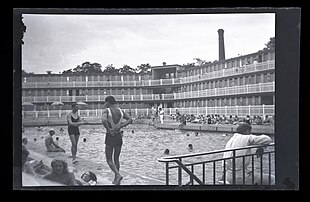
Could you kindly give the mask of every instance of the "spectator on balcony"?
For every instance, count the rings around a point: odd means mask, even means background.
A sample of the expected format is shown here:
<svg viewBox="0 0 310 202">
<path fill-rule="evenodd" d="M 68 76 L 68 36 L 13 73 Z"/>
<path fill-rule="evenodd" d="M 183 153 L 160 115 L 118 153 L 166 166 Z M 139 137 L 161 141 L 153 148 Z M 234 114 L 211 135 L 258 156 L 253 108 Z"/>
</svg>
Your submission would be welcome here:
<svg viewBox="0 0 310 202">
<path fill-rule="evenodd" d="M 68 129 L 68 133 L 70 138 L 71 144 L 72 162 L 75 163 L 79 162 L 76 160 L 77 148 L 78 142 L 80 135 L 79 126 L 80 126 L 86 123 L 86 121 L 85 120 L 81 120 L 80 116 L 78 114 L 79 107 L 77 103 L 75 103 L 71 105 L 72 109 L 72 111 L 67 114 Z"/>
<path fill-rule="evenodd" d="M 242 123 L 237 127 L 237 131 L 231 138 L 227 143 L 225 149 L 230 149 L 244 147 L 252 145 L 267 145 L 272 142 L 271 138 L 266 135 L 259 135 L 261 136 L 252 135 L 251 132 L 252 127 L 248 124 Z M 243 168 L 245 171 L 245 184 L 252 184 L 252 169 L 247 169 L 251 162 L 251 156 L 246 156 L 243 163 L 243 158 L 235 158 L 235 176 L 236 176 L 235 180 L 236 184 L 243 184 Z M 263 180 L 261 183 L 261 175 L 260 171 L 254 170 L 254 184 L 262 185 L 268 185 L 269 183 L 269 174 L 263 173 Z M 233 162 L 231 159 L 225 161 L 226 165 L 226 179 L 231 185 L 233 182 Z M 244 149 L 236 151 L 236 156 L 239 156 L 252 154 L 252 149 Z M 229 158 L 233 156 L 233 152 L 229 151 L 224 153 L 223 158 Z M 271 180 L 270 184 L 274 184 L 275 177 L 271 173 L 270 175 Z M 242 166 L 244 162 L 244 167 Z"/>
<path fill-rule="evenodd" d="M 55 134 L 55 130 L 50 128 L 49 133 L 45 138 L 45 145 L 48 152 L 65 152 L 65 150 L 59 146 L 59 145 L 55 143 L 52 136 Z"/>
</svg>

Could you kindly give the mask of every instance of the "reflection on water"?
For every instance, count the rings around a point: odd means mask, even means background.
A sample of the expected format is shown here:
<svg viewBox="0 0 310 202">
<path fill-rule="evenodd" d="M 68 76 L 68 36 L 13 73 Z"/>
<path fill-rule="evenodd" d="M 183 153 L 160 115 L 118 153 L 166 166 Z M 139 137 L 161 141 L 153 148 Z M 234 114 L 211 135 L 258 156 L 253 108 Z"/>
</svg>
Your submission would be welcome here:
<svg viewBox="0 0 310 202">
<path fill-rule="evenodd" d="M 157 158 L 165 156 L 164 152 L 165 148 L 170 150 L 169 155 L 173 155 L 186 154 L 194 152 L 203 152 L 221 149 L 225 148 L 226 143 L 233 134 L 224 135 L 227 133 L 219 133 L 199 132 L 197 136 L 195 132 L 187 131 L 165 130 L 160 130 L 156 129 L 151 126 L 136 124 L 138 125 L 131 125 L 124 129 L 123 144 L 122 150 L 120 158 L 121 164 L 121 170 L 125 170 L 129 172 L 155 178 L 161 180 L 165 180 L 165 164 L 157 161 Z M 81 134 L 78 145 L 78 152 L 76 156 L 87 159 L 100 164 L 106 164 L 104 148 L 105 129 L 100 125 L 86 126 L 88 125 L 79 127 Z M 56 133 L 53 137 L 58 144 L 65 149 L 67 154 L 71 154 L 71 146 L 66 126 L 61 126 L 57 127 L 54 127 Z M 34 128 L 25 128 L 23 136 L 27 137 L 30 142 L 44 146 L 44 136 L 48 134 L 48 128 L 43 128 L 43 131 L 38 131 Z M 193 150 L 189 151 L 188 147 L 189 143 L 193 145 Z M 196 160 L 201 160 L 201 157 L 196 157 Z M 202 169 L 198 165 L 196 169 Z M 64 131 L 59 130 L 63 127 Z M 56 141 L 56 137 L 58 137 L 58 141 Z M 215 165 L 218 167 L 221 165 Z"/>
</svg>

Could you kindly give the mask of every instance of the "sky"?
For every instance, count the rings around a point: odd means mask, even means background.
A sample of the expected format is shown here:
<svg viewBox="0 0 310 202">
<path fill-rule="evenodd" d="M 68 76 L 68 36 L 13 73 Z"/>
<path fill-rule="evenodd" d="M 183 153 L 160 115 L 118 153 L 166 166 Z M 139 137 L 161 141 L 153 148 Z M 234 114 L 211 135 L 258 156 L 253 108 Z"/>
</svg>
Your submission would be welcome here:
<svg viewBox="0 0 310 202">
<path fill-rule="evenodd" d="M 118 69 L 126 65 L 135 68 L 139 65 L 148 63 L 152 66 L 160 66 L 164 61 L 168 65 L 177 64 L 181 65 L 195 62 L 194 58 L 210 61 L 218 60 L 218 29 L 224 29 L 225 57 L 227 59 L 256 52 L 264 48 L 271 37 L 275 37 L 275 13 L 258 13 L 238 14 L 176 14 L 154 15 L 64 15 L 38 14 L 23 14 L 23 21 L 26 27 L 26 32 L 23 39 L 24 43 L 22 50 L 22 69 L 26 71 L 41 74 L 51 71 L 57 73 L 73 68 L 85 62 L 102 64 L 102 70 L 108 65 L 112 65 Z"/>
</svg>

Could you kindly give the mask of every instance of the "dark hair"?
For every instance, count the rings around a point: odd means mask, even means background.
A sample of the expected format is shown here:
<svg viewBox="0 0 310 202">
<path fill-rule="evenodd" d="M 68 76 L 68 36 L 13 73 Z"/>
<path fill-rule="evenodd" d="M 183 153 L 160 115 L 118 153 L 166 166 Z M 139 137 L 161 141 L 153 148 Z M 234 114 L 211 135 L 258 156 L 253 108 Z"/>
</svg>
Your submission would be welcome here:
<svg viewBox="0 0 310 202">
<path fill-rule="evenodd" d="M 83 176 L 87 174 L 88 174 L 90 178 L 90 180 L 97 182 L 97 178 L 95 174 L 94 173 L 90 171 L 86 171 L 86 172 L 82 174 L 81 178 L 85 177 Z"/>
<path fill-rule="evenodd" d="M 74 103 L 70 106 L 73 108 L 79 104 L 76 103 Z"/>
<path fill-rule="evenodd" d="M 245 134 L 246 131 L 249 130 L 251 131 L 252 128 L 249 124 L 245 123 L 241 123 L 237 128 L 236 131 L 238 132 L 236 133 Z"/>
<path fill-rule="evenodd" d="M 109 96 L 105 98 L 105 102 L 107 102 L 111 104 L 116 104 L 116 101 L 114 97 L 113 96 Z"/>
<path fill-rule="evenodd" d="M 68 169 L 68 164 L 63 160 L 57 159 L 53 159 L 51 163 L 51 167 L 54 169 L 55 164 L 60 163 L 63 165 L 63 173 L 68 173 L 69 172 Z"/>
</svg>

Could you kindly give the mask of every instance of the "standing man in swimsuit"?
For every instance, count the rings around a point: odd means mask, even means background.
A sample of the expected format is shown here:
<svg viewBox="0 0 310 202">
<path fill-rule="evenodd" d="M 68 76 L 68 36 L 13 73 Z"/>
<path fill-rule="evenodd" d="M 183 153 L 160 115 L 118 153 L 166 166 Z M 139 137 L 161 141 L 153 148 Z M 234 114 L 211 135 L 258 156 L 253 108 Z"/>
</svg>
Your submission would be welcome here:
<svg viewBox="0 0 310 202">
<path fill-rule="evenodd" d="M 105 151 L 106 159 L 109 166 L 115 175 L 114 181 L 112 183 L 116 185 L 120 185 L 120 181 L 124 178 L 119 174 L 120 167 L 119 158 L 123 141 L 122 140 L 122 131 L 120 129 L 132 123 L 132 118 L 128 116 L 125 112 L 116 106 L 116 102 L 114 96 L 108 96 L 105 100 L 105 104 L 106 108 L 103 111 L 102 118 L 102 122 L 106 130 L 105 145 L 106 143 Z M 113 160 L 112 158 L 113 152 L 114 153 Z M 122 121 L 127 120 L 124 122 Z"/>
<path fill-rule="evenodd" d="M 70 138 L 71 144 L 72 162 L 74 163 L 79 162 L 76 160 L 77 148 L 78 142 L 80 134 L 79 127 L 81 125 L 85 124 L 86 122 L 85 120 L 81 120 L 81 119 L 77 112 L 78 112 L 79 107 L 77 103 L 73 103 L 75 104 L 72 104 L 72 111 L 67 114 L 68 129 L 68 133 Z"/>
</svg>

